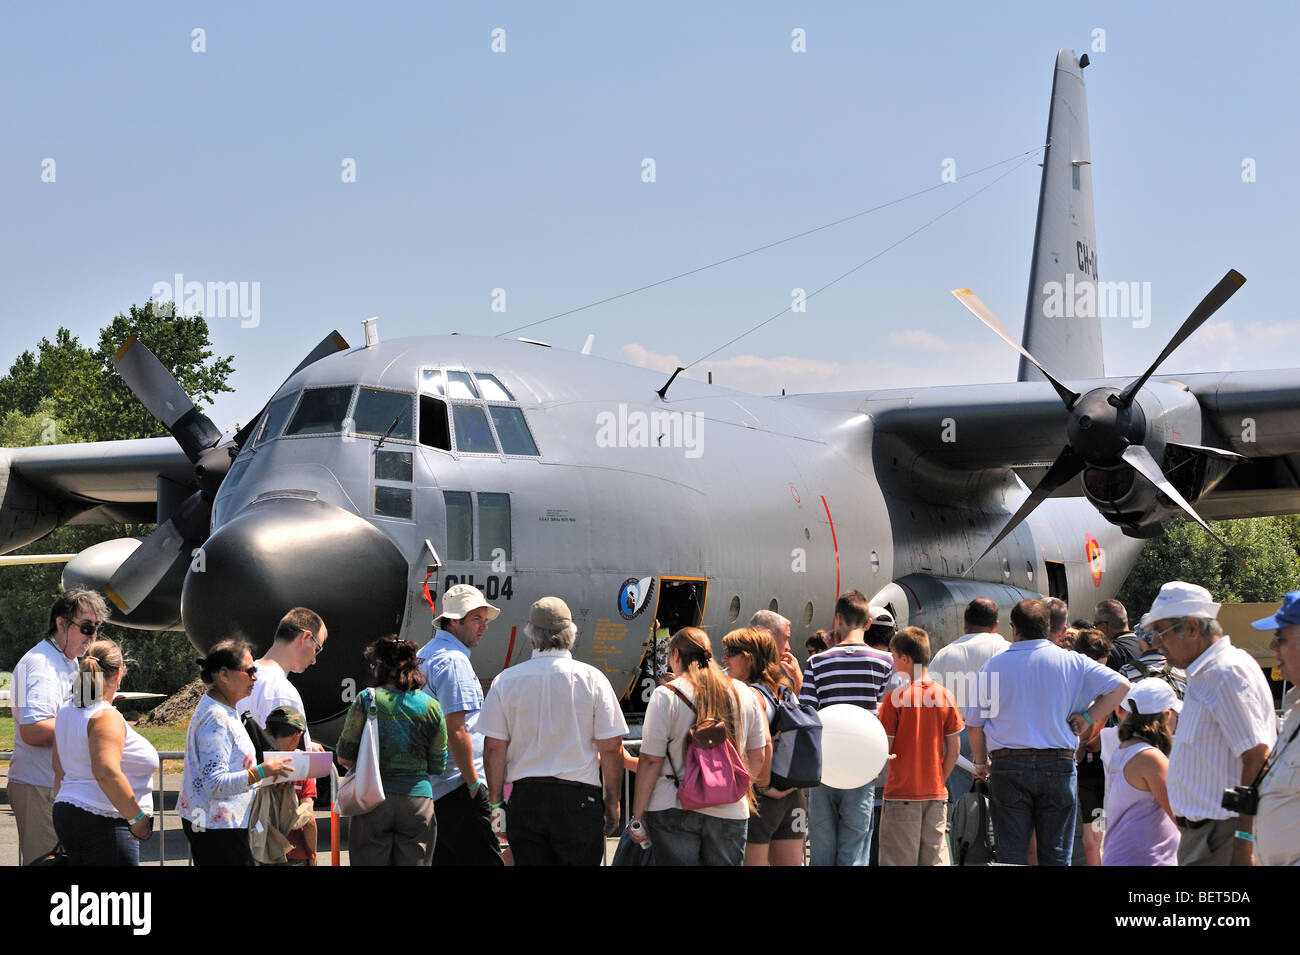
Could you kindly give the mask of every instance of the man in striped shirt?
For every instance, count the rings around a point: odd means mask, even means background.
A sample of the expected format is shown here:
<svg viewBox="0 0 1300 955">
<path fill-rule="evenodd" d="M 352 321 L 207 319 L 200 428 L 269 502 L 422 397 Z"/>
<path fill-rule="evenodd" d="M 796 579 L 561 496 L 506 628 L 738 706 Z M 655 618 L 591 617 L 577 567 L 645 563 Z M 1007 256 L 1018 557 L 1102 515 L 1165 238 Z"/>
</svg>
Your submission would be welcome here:
<svg viewBox="0 0 1300 955">
<path fill-rule="evenodd" d="M 1253 785 L 1278 734 L 1272 695 L 1259 664 L 1246 651 L 1233 646 L 1216 619 L 1220 607 L 1204 587 L 1176 580 L 1163 585 L 1151 609 L 1149 625 L 1159 646 L 1172 665 L 1187 669 L 1187 688 L 1169 759 L 1168 796 L 1181 836 L 1178 851 L 1179 866 L 1253 865 L 1254 814 L 1241 814 L 1222 807 L 1223 792 L 1234 787 Z"/>
<path fill-rule="evenodd" d="M 832 648 L 809 657 L 800 697 L 801 702 L 810 703 L 821 709 L 834 704 L 845 703 L 860 706 L 874 713 L 893 667 L 891 654 L 868 647 L 865 642 L 865 631 L 872 623 L 867 597 L 859 591 L 853 589 L 837 598 L 832 627 L 839 640 Z M 875 785 L 874 780 L 854 789 L 838 789 L 819 784 L 810 791 L 809 804 L 812 866 L 868 865 Z"/>
</svg>

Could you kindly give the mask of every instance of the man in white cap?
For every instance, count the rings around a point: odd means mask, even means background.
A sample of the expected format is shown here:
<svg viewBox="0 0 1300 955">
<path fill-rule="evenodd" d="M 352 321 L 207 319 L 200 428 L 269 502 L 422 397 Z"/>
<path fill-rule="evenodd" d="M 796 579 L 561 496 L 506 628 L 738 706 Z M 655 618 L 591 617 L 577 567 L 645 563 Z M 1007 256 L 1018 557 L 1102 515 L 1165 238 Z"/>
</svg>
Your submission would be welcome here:
<svg viewBox="0 0 1300 955">
<path fill-rule="evenodd" d="M 437 699 L 447 724 L 449 765 L 441 775 L 431 778 L 438 835 L 432 866 L 499 866 L 503 865 L 498 840 L 491 827 L 491 813 L 483 764 L 483 736 L 476 726 L 484 698 L 482 687 L 470 660 L 471 651 L 480 643 L 489 625 L 501 612 L 489 604 L 477 587 L 459 583 L 445 590 L 433 637 L 417 654 L 426 679 L 425 692 Z"/>
<path fill-rule="evenodd" d="M 1253 865 L 1254 816 L 1223 805 L 1225 790 L 1253 784 L 1277 735 L 1271 691 L 1259 665 L 1247 652 L 1233 646 L 1216 619 L 1220 607 L 1204 587 L 1180 581 L 1164 583 L 1148 615 L 1154 643 L 1174 666 L 1187 669 L 1187 689 L 1170 756 L 1167 790 L 1181 835 L 1178 856 L 1179 866 Z"/>
<path fill-rule="evenodd" d="M 566 603 L 557 597 L 545 597 L 532 605 L 525 631 L 535 650 L 532 658 L 503 671 L 492 681 L 477 726 L 484 735 L 484 760 L 492 809 L 498 822 L 503 822 L 516 865 L 599 865 L 604 855 L 604 836 L 615 834 L 619 825 L 623 767 L 622 742 L 628 729 L 612 687 L 602 671 L 571 658 L 577 631 Z M 505 785 L 513 786 L 508 806 L 503 806 Z"/>
<path fill-rule="evenodd" d="M 1300 590 L 1286 594 L 1279 609 L 1273 616 L 1253 622 L 1252 627 L 1261 630 L 1276 630 L 1270 646 L 1277 655 L 1282 679 L 1292 685 L 1283 702 L 1287 710 L 1278 744 L 1270 755 L 1266 774 L 1259 784 L 1259 810 L 1255 826 L 1257 862 L 1262 865 L 1300 865 L 1300 743 L 1295 739 L 1300 732 L 1300 666 Z"/>
</svg>

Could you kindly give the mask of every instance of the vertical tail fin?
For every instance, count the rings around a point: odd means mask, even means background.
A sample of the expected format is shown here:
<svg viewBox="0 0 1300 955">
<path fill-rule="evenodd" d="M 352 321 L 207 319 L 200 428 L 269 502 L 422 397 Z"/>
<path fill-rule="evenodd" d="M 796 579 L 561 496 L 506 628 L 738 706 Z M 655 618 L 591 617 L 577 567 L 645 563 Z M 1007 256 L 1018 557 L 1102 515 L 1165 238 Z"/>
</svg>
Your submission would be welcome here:
<svg viewBox="0 0 1300 955">
<path fill-rule="evenodd" d="M 1086 93 L 1081 69 L 1088 65 L 1087 55 L 1077 59 L 1073 51 L 1061 49 L 1056 60 L 1035 236 L 1022 345 L 1059 378 L 1098 378 L 1104 376 L 1100 319 L 1096 305 L 1097 261 Z M 1039 370 L 1021 358 L 1017 380 L 1043 380 Z M 1093 283 L 1092 294 L 1078 295 L 1076 291 L 1083 282 Z"/>
</svg>

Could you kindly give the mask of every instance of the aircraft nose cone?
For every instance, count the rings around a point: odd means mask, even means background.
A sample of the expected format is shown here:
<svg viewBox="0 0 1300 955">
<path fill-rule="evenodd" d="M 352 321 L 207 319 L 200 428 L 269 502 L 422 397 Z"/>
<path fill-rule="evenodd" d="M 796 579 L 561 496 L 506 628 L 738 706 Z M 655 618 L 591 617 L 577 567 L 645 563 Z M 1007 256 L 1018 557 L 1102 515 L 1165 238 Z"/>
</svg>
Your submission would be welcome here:
<svg viewBox="0 0 1300 955">
<path fill-rule="evenodd" d="M 355 692 L 370 684 L 361 651 L 372 640 L 400 631 L 406 602 L 407 562 L 386 535 L 357 515 L 318 500 L 286 497 L 255 501 L 204 543 L 201 557 L 192 561 L 182 592 L 181 613 L 188 636 L 203 651 L 222 639 L 243 635 L 262 653 L 270 646 L 278 622 L 291 607 L 305 606 L 319 613 L 328 628 L 328 641 L 312 668 L 291 678 L 301 692 L 310 723 L 324 722 L 344 711 Z"/>
</svg>

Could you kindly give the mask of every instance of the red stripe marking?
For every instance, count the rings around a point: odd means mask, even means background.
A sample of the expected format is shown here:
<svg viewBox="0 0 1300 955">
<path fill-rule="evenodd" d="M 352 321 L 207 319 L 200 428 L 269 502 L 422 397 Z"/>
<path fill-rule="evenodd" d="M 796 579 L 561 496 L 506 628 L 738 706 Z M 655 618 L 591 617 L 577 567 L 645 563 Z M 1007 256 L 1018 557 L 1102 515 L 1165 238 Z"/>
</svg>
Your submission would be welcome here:
<svg viewBox="0 0 1300 955">
<path fill-rule="evenodd" d="M 510 664 L 510 660 L 512 655 L 515 642 L 517 626 L 512 626 L 510 639 L 507 653 L 503 669 L 508 668 Z"/>
<path fill-rule="evenodd" d="M 836 599 L 838 599 L 840 592 L 840 561 L 837 540 L 833 522 L 825 496 L 821 495 L 821 500 L 825 508 L 832 535 L 836 566 L 836 586 L 835 591 Z"/>
</svg>

